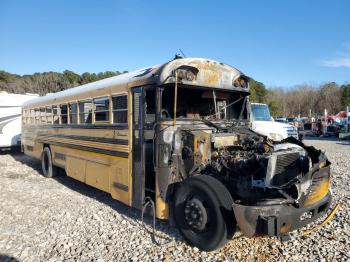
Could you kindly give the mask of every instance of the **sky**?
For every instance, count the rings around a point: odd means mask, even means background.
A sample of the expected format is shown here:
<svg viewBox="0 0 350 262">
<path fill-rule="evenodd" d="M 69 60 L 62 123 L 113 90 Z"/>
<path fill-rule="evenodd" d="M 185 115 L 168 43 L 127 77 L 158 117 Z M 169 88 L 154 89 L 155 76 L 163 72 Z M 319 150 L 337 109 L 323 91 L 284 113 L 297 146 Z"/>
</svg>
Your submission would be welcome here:
<svg viewBox="0 0 350 262">
<path fill-rule="evenodd" d="M 203 57 L 217 60 L 238 68 L 246 74 L 270 87 L 291 87 L 301 84 L 309 84 L 316 85 L 331 81 L 341 84 L 350 82 L 350 0 L 331 0 L 255 1 L 201 1 L 197 0 L 157 1 L 125 1 L 53 0 L 49 1 L 39 0 L 26 1 L 12 0 L 0 0 L 0 70 L 23 75 L 38 72 L 71 70 L 78 73 L 90 72 L 135 70 L 144 67 L 170 61 L 180 48 L 186 57 Z"/>
</svg>

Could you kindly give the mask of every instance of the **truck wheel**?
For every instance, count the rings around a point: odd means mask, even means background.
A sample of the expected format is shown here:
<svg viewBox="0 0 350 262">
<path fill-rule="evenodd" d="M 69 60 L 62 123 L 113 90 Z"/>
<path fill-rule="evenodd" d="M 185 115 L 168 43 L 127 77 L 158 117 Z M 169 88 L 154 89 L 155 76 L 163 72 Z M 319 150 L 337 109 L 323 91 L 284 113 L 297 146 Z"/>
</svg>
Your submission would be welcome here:
<svg viewBox="0 0 350 262">
<path fill-rule="evenodd" d="M 42 159 L 41 157 L 42 167 L 42 172 L 45 177 L 50 178 L 51 178 L 57 175 L 58 173 L 58 167 L 54 166 L 52 163 L 52 157 L 51 152 L 49 147 L 45 147 L 42 153 Z"/>
<path fill-rule="evenodd" d="M 210 251 L 217 249 L 225 244 L 230 234 L 224 217 L 221 211 L 222 205 L 221 206 L 220 194 L 229 194 L 226 188 L 216 179 L 205 175 L 200 176 L 188 179 L 180 184 L 179 185 L 176 190 L 174 200 L 172 204 L 174 220 L 180 232 L 188 243 L 201 249 L 201 250 Z M 227 192 L 220 192 L 224 189 Z M 232 222 L 234 219 L 232 216 Z"/>
</svg>

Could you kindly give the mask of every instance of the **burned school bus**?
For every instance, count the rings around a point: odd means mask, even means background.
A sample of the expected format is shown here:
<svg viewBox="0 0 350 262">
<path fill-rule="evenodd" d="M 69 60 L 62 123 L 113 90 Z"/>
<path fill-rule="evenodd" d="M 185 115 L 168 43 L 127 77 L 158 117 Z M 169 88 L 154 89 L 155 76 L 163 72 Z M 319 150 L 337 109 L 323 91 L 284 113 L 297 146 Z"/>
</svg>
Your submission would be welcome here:
<svg viewBox="0 0 350 262">
<path fill-rule="evenodd" d="M 172 220 L 187 241 L 203 250 L 213 250 L 225 244 L 238 227 L 245 236 L 265 235 L 280 236 L 308 224 L 325 213 L 330 204 L 330 163 L 322 152 L 291 137 L 276 142 L 249 129 L 248 77 L 233 67 L 209 59 L 177 57 L 170 62 L 88 84 L 32 100 L 24 106 L 23 115 L 22 148 L 26 154 L 41 159 L 44 176 L 53 177 L 59 168 L 64 168 L 68 176 L 107 192 L 114 198 L 132 207 L 142 209 L 145 197 L 154 199 L 157 219 Z"/>
</svg>

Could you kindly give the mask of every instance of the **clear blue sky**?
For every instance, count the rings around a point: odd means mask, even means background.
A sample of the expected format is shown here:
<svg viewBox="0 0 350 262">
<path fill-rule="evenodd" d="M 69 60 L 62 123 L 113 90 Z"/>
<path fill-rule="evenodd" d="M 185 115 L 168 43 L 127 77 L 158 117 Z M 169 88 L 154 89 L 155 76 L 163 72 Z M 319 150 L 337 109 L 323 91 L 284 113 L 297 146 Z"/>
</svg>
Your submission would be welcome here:
<svg viewBox="0 0 350 262">
<path fill-rule="evenodd" d="M 132 70 L 146 66 L 165 62 L 173 58 L 180 47 L 187 57 L 208 57 L 235 66 L 250 76 L 270 86 L 291 86 L 305 83 L 318 84 L 327 81 L 335 81 L 339 83 L 350 82 L 350 1 L 318 1 L 314 0 L 280 1 L 181 1 L 69 1 L 65 0 L 35 1 L 0 0 L 0 69 L 19 74 L 29 74 L 35 72 L 72 70 L 79 73 L 112 70 Z"/>
</svg>

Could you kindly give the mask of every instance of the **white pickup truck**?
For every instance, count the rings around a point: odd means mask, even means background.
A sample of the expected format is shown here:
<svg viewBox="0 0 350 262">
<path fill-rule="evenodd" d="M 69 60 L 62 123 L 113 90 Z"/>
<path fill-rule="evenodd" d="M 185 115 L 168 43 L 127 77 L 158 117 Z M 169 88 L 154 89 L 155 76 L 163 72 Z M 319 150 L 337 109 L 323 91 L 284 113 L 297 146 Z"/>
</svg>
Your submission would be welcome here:
<svg viewBox="0 0 350 262">
<path fill-rule="evenodd" d="M 257 133 L 264 135 L 271 139 L 275 141 L 280 141 L 290 136 L 292 136 L 298 139 L 298 135 L 297 128 L 292 125 L 286 123 L 276 122 L 273 119 L 270 114 L 269 108 L 266 104 L 258 103 L 251 103 L 250 111 L 251 115 L 251 129 Z"/>
</svg>

